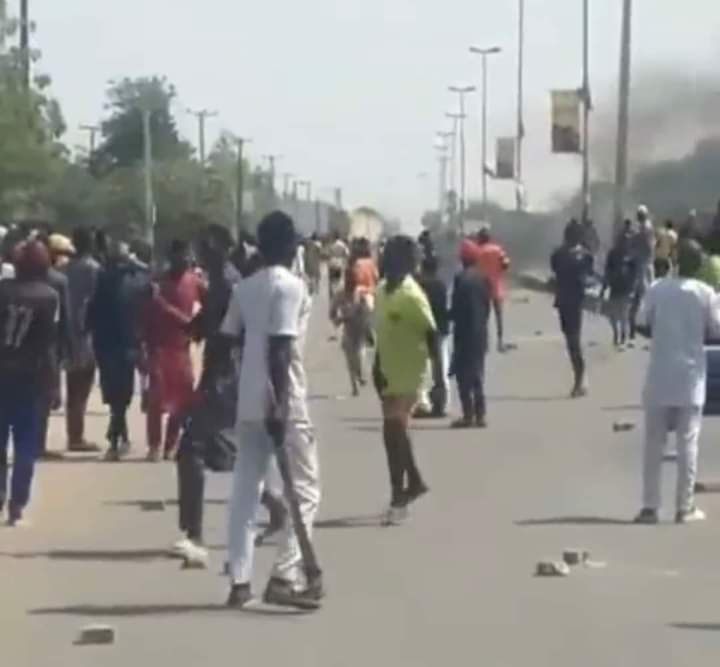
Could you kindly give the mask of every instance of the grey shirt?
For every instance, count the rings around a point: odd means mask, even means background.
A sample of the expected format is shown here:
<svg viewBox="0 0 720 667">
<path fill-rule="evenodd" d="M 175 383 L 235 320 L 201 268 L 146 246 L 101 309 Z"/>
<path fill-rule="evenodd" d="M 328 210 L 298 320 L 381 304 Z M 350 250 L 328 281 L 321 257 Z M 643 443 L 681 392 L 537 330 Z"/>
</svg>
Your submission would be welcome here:
<svg viewBox="0 0 720 667">
<path fill-rule="evenodd" d="M 72 354 L 69 364 L 76 367 L 83 367 L 93 363 L 93 350 L 86 322 L 88 306 L 95 292 L 100 265 L 96 260 L 89 256 L 82 256 L 73 259 L 63 267 L 63 271 L 68 281 L 69 303 L 69 326 L 72 344 Z"/>
</svg>

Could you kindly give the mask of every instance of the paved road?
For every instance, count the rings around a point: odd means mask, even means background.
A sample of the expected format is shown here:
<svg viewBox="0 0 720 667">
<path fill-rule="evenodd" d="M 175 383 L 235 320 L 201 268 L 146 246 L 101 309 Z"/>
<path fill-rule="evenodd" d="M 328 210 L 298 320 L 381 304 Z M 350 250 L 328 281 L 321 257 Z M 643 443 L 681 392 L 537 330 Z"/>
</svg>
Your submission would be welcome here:
<svg viewBox="0 0 720 667">
<path fill-rule="evenodd" d="M 162 512 L 144 512 L 139 501 L 174 498 L 174 468 L 131 462 L 119 466 L 79 461 L 41 466 L 33 527 L 24 532 L 0 530 L 0 663 L 17 667 L 171 665 L 179 667 L 230 663 L 314 667 L 478 665 L 525 666 L 716 665 L 720 649 L 720 499 L 710 494 L 700 500 L 711 517 L 707 525 L 640 527 L 626 525 L 638 505 L 639 432 L 613 434 L 613 420 L 639 421 L 638 400 L 645 351 L 613 353 L 604 323 L 590 322 L 592 394 L 584 403 L 566 400 L 570 375 L 549 302 L 544 296 L 515 294 L 509 326 L 520 348 L 511 354 L 492 357 L 489 370 L 490 428 L 487 432 L 451 432 L 442 424 L 416 424 L 415 434 L 420 460 L 432 489 L 403 528 L 382 529 L 376 519 L 388 496 L 376 401 L 370 393 L 357 400 L 338 399 L 347 389 L 338 349 L 328 342 L 320 304 L 309 351 L 314 413 L 321 441 L 325 496 L 316 536 L 330 591 L 325 609 L 307 617 L 264 609 L 231 613 L 222 609 L 226 583 L 219 575 L 223 560 L 227 479 L 215 477 L 210 486 L 209 537 L 214 549 L 211 570 L 185 573 L 162 554 L 175 535 L 175 507 Z M 533 578 L 536 560 L 558 556 L 564 547 L 584 547 L 608 567 L 574 572 L 568 580 Z M 72 646 L 79 627 L 98 620 L 118 626 L 116 645 L 93 648 Z M 703 440 L 702 477 L 720 477 L 719 428 L 709 420 Z M 259 558 L 256 591 L 261 592 L 273 551 L 264 548 Z M 94 435 L 99 438 L 105 423 L 101 411 L 90 418 Z M 143 421 L 135 414 L 133 425 L 139 439 Z M 668 465 L 667 499 L 671 499 L 670 472 Z M 61 421 L 54 424 L 60 447 Z"/>
</svg>

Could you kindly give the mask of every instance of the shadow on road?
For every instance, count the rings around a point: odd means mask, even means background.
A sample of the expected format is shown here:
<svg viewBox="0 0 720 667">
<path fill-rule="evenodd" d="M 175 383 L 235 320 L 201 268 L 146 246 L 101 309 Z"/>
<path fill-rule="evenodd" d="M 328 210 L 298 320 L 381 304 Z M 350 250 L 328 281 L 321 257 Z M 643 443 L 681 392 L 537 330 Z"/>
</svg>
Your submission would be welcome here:
<svg viewBox="0 0 720 667">
<path fill-rule="evenodd" d="M 669 626 L 676 629 L 685 630 L 708 631 L 720 631 L 720 623 L 690 623 L 685 622 L 681 623 L 673 623 Z"/>
<path fill-rule="evenodd" d="M 314 525 L 315 529 L 338 529 L 349 528 L 380 527 L 382 520 L 382 515 L 367 515 L 365 516 L 359 516 L 341 517 L 316 521 Z"/>
<path fill-rule="evenodd" d="M 165 506 L 178 506 L 178 499 L 161 499 L 160 501 L 149 499 L 138 499 L 136 500 L 117 500 L 105 501 L 104 504 L 108 506 L 129 507 L 136 507 L 142 509 L 146 509 L 149 505 L 152 506 L 161 501 Z M 203 501 L 205 505 L 228 505 L 228 499 L 207 499 Z"/>
<path fill-rule="evenodd" d="M 567 394 L 563 395 L 547 396 L 488 396 L 487 398 L 488 402 L 496 402 L 501 403 L 506 402 L 511 403 L 515 402 L 522 403 L 530 403 L 537 402 L 541 403 L 562 402 L 569 400 Z"/>
<path fill-rule="evenodd" d="M 157 560 L 171 560 L 166 549 L 142 549 L 120 550 L 73 550 L 67 549 L 63 550 L 37 551 L 33 552 L 0 552 L 0 557 L 19 559 L 33 559 L 46 558 L 50 560 L 90 561 L 113 562 L 119 561 L 142 562 Z M 214 551 L 225 549 L 223 545 L 213 545 L 206 548 Z"/>
<path fill-rule="evenodd" d="M 55 615 L 65 615 L 89 617 L 124 617 L 165 616 L 204 613 L 250 614 L 273 617 L 282 617 L 307 615 L 311 612 L 296 609 L 249 606 L 241 610 L 230 609 L 226 606 L 221 604 L 159 604 L 95 605 L 88 604 L 59 607 L 40 608 L 29 610 L 29 614 L 34 616 Z"/>
<path fill-rule="evenodd" d="M 514 522 L 518 526 L 527 527 L 540 526 L 563 525 L 576 525 L 581 526 L 585 525 L 592 526 L 630 526 L 635 524 L 631 520 L 609 517 L 583 516 L 568 516 L 564 517 L 560 517 L 538 518 L 521 520 Z"/>
</svg>

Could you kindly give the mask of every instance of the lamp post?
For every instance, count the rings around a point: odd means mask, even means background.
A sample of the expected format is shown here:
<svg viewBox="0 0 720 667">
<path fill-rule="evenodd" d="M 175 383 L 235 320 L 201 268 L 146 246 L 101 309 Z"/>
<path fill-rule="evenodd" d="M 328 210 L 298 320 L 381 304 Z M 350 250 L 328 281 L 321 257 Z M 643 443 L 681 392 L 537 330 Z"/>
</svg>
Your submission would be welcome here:
<svg viewBox="0 0 720 667">
<path fill-rule="evenodd" d="M 487 216 L 488 191 L 487 182 L 487 127 L 488 105 L 488 83 L 487 79 L 488 69 L 488 57 L 499 53 L 503 50 L 497 46 L 483 48 L 476 46 L 470 46 L 470 52 L 481 56 L 482 60 L 482 167 L 482 189 L 483 217 Z"/>
<path fill-rule="evenodd" d="M 459 214 L 459 223 L 461 231 L 464 233 L 464 229 L 466 201 L 466 152 L 465 129 L 464 119 L 466 118 L 466 111 L 465 100 L 466 96 L 476 90 L 475 86 L 465 85 L 467 86 L 450 86 L 448 90 L 459 95 L 460 110 L 458 115 L 459 129 L 460 153 L 460 191 Z"/>
</svg>

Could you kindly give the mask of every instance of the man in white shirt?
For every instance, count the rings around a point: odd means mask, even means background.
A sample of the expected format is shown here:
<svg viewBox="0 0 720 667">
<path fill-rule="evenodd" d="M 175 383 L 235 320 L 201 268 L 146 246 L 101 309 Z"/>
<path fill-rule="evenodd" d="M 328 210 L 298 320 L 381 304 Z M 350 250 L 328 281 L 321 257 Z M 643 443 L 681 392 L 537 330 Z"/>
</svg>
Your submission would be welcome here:
<svg viewBox="0 0 720 667">
<path fill-rule="evenodd" d="M 713 290 L 694 278 L 702 263 L 702 250 L 695 241 L 684 241 L 678 246 L 678 277 L 669 276 L 653 284 L 648 291 L 638 318 L 638 331 L 653 338 L 644 392 L 645 433 L 643 483 L 643 509 L 636 518 L 636 523 L 657 524 L 660 503 L 662 461 L 668 436 L 673 427 L 676 431 L 678 455 L 678 474 L 676 500 L 676 523 L 684 523 L 703 520 L 706 515 L 695 505 L 694 488 L 697 472 L 698 444 L 706 395 L 706 356 L 704 344 L 707 337 L 717 337 L 720 333 L 720 305 Z"/>
<path fill-rule="evenodd" d="M 293 221 L 285 213 L 275 212 L 264 219 L 258 228 L 258 249 L 265 261 L 265 266 L 235 288 L 221 331 L 226 335 L 236 338 L 244 329 L 245 345 L 239 376 L 237 425 L 238 443 L 229 519 L 229 556 L 231 587 L 228 605 L 240 609 L 252 599 L 250 586 L 253 566 L 255 521 L 259 503 L 261 487 L 274 455 L 274 442 L 283 441 L 289 458 L 290 470 L 304 523 L 311 530 L 320 500 L 319 469 L 316 443 L 307 405 L 306 378 L 302 360 L 302 353 L 311 307 L 305 283 L 290 271 L 296 255 L 296 236 Z M 303 609 L 318 609 L 323 592 L 320 586 L 300 588 L 302 557 L 292 525 L 288 524 L 280 536 L 275 566 L 264 595 L 264 602 Z"/>
</svg>

